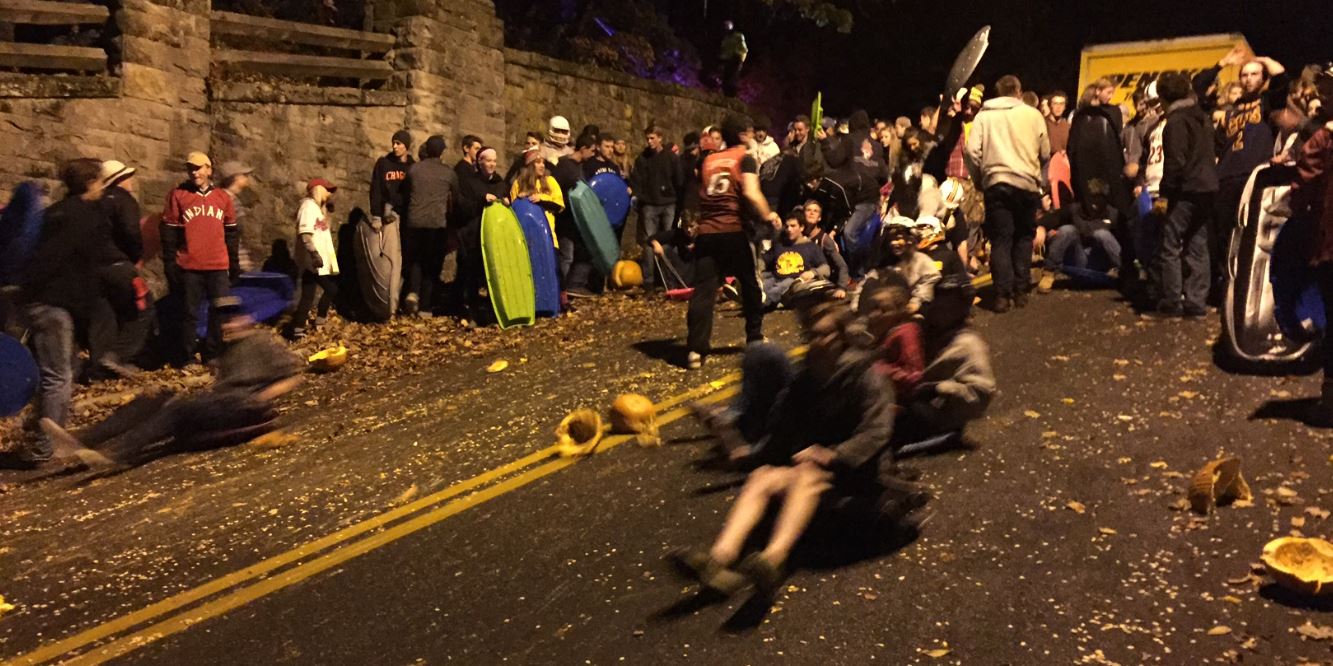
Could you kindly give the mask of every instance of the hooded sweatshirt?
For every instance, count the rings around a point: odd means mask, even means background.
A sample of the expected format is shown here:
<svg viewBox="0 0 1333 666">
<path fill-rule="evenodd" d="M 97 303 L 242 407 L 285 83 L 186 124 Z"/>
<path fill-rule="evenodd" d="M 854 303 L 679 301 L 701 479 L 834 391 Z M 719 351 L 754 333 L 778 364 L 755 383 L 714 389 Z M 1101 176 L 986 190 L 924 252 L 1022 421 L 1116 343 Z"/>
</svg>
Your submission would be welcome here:
<svg viewBox="0 0 1333 666">
<path fill-rule="evenodd" d="M 372 176 L 370 199 L 372 217 L 380 217 L 386 213 L 386 206 L 390 206 L 401 216 L 406 216 L 408 211 L 405 185 L 409 169 L 415 162 L 409 153 L 402 161 L 391 152 L 376 160 Z"/>
<path fill-rule="evenodd" d="M 636 197 L 641 204 L 656 206 L 674 205 L 677 198 L 677 191 L 685 184 L 679 161 L 674 154 L 667 150 L 655 150 L 646 147 L 636 160 L 630 183 Z"/>
<path fill-rule="evenodd" d="M 763 141 L 754 140 L 752 143 L 751 153 L 755 158 L 758 164 L 762 167 L 765 162 L 776 157 L 780 154 L 781 149 L 771 135 L 766 135 Z"/>
<path fill-rule="evenodd" d="M 1168 200 L 1182 193 L 1200 194 L 1217 192 L 1219 188 L 1218 170 L 1212 152 L 1214 133 L 1212 119 L 1191 99 L 1184 99 L 1171 104 L 1167 111 L 1163 139 L 1164 162 L 1160 191 Z"/>
<path fill-rule="evenodd" d="M 967 138 L 966 157 L 973 181 L 986 189 L 999 185 L 1006 185 L 1033 193 L 1041 193 L 1041 165 L 1051 157 L 1050 144 L 1045 120 L 1037 109 L 1028 106 L 1019 99 L 1012 97 L 999 97 L 987 101 L 977 115 Z"/>
</svg>

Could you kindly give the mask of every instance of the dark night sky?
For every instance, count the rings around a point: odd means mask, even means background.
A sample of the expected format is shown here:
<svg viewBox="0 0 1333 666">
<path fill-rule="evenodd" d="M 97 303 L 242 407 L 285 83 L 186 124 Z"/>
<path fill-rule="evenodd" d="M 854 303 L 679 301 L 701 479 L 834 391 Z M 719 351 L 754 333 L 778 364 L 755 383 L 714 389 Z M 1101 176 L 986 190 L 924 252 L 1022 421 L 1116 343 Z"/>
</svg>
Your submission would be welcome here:
<svg viewBox="0 0 1333 666">
<path fill-rule="evenodd" d="M 855 26 L 851 34 L 841 34 L 798 17 L 786 0 L 644 0 L 667 18 L 672 32 L 692 43 L 707 60 L 715 51 L 723 18 L 734 18 L 748 38 L 752 53 L 745 82 L 756 106 L 780 124 L 808 108 L 816 90 L 823 91 L 827 113 L 843 117 L 859 106 L 875 116 L 915 115 L 920 108 L 938 98 L 955 55 L 982 25 L 992 25 L 990 48 L 973 81 L 989 85 L 1005 73 L 1017 73 L 1027 88 L 1043 94 L 1059 88 L 1076 97 L 1080 51 L 1091 44 L 1235 32 L 1243 33 L 1259 55 L 1270 55 L 1294 70 L 1307 63 L 1333 61 L 1333 0 L 831 0 L 855 11 Z M 625 0 L 495 0 L 507 24 L 510 39 L 525 31 L 542 48 L 559 48 L 549 21 L 569 21 L 585 12 L 597 16 L 600 2 L 618 3 Z"/>
<path fill-rule="evenodd" d="M 667 11 L 681 34 L 709 35 L 718 29 L 712 24 L 734 15 L 749 38 L 758 81 L 775 88 L 761 102 L 779 122 L 809 103 L 815 89 L 823 90 L 827 112 L 843 116 L 858 105 L 880 116 L 910 115 L 941 92 L 946 74 L 957 52 L 981 25 L 992 24 L 990 48 L 975 77 L 989 86 L 1004 73 L 1017 73 L 1028 88 L 1044 93 L 1059 87 L 1076 96 L 1080 51 L 1089 44 L 1233 32 L 1243 33 L 1259 54 L 1273 56 L 1290 68 L 1333 59 L 1333 0 L 1214 0 L 1210 1 L 1132 0 L 863 0 L 852 35 L 843 35 L 768 10 L 755 1 L 709 0 L 709 19 L 701 26 L 702 0 L 672 0 Z M 768 68 L 795 76 L 764 76 Z M 696 39 L 702 53 L 709 42 Z"/>
</svg>

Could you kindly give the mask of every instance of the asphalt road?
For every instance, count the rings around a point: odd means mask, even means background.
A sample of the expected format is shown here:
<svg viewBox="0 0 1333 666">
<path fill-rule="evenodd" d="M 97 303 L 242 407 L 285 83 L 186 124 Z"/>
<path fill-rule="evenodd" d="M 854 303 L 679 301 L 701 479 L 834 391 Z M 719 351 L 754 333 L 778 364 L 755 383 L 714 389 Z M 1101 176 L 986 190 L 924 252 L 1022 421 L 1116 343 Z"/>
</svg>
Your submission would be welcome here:
<svg viewBox="0 0 1333 666">
<path fill-rule="evenodd" d="M 1285 594 L 1252 568 L 1266 540 L 1290 532 L 1329 537 L 1333 494 L 1330 436 L 1291 419 L 1318 377 L 1263 377 L 1226 373 L 1211 362 L 1216 322 L 1142 322 L 1106 292 L 1057 292 L 1007 316 L 979 313 L 977 326 L 991 343 L 1002 395 L 969 435 L 973 448 L 910 462 L 936 494 L 934 518 L 918 541 L 890 550 L 847 546 L 856 536 L 834 531 L 804 543 L 788 585 L 771 608 L 738 599 L 704 606 L 668 573 L 660 558 L 670 547 L 709 543 L 742 479 L 696 467 L 708 445 L 688 417 L 669 423 L 661 449 L 626 444 L 573 464 L 536 460 L 448 498 L 449 488 L 547 447 L 559 418 L 575 406 L 606 406 L 619 391 L 638 390 L 660 400 L 725 377 L 739 357 L 715 356 L 702 373 L 687 373 L 664 362 L 684 319 L 680 306 L 625 299 L 585 306 L 573 320 L 514 334 L 454 330 L 442 321 L 400 335 L 475 339 L 474 349 L 418 359 L 362 349 L 369 367 L 313 379 L 284 416 L 297 438 L 284 446 L 243 448 L 164 460 L 110 478 L 9 484 L 0 500 L 0 593 L 17 608 L 0 617 L 0 658 L 14 657 L 86 631 L 99 632 L 67 653 L 139 663 L 700 663 L 835 662 L 1010 664 L 1333 663 L 1333 641 L 1302 636 L 1298 626 L 1333 626 L 1333 604 L 1312 604 Z M 1194 470 L 1221 452 L 1241 456 L 1256 502 L 1199 519 L 1176 507 Z M 304 545 L 394 510 L 404 514 L 337 543 L 299 550 Z M 790 319 L 777 315 L 766 330 L 776 341 L 795 345 Z M 718 344 L 739 343 L 739 323 L 728 316 L 718 330 Z M 256 576 L 243 574 L 276 558 L 291 559 Z M 500 357 L 512 363 L 503 373 L 484 370 Z"/>
</svg>

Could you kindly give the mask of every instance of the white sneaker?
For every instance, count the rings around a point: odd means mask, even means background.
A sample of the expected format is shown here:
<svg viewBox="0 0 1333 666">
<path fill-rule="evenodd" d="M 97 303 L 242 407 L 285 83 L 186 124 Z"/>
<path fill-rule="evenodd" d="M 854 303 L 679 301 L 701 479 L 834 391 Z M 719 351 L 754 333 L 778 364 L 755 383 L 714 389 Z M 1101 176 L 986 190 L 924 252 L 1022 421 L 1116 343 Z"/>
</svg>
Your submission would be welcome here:
<svg viewBox="0 0 1333 666">
<path fill-rule="evenodd" d="M 701 368 L 703 359 L 702 355 L 696 352 L 689 352 L 687 356 L 687 368 L 691 370 L 696 370 Z"/>
</svg>

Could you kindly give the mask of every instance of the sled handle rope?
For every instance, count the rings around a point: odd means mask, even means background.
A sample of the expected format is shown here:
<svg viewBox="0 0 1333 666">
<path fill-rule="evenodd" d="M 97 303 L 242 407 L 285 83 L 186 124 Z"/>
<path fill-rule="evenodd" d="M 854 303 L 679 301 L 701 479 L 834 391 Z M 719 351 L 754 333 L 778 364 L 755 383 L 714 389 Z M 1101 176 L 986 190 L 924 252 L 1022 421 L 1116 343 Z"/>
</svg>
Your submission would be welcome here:
<svg viewBox="0 0 1333 666">
<path fill-rule="evenodd" d="M 679 288 L 684 289 L 689 287 L 672 264 L 670 261 L 663 261 L 654 253 L 653 258 L 659 275 L 666 275 L 668 272 L 663 270 L 664 265 L 669 271 L 669 274 L 673 276 L 680 286 Z"/>
</svg>

